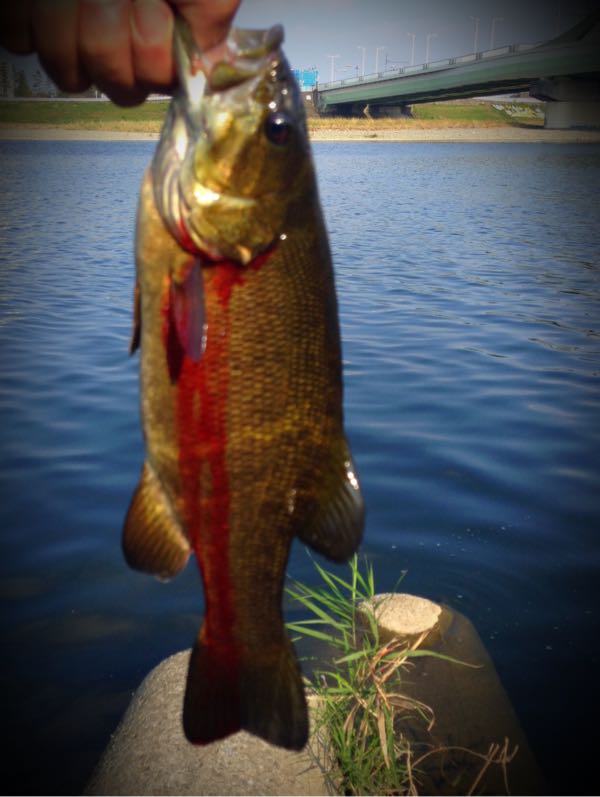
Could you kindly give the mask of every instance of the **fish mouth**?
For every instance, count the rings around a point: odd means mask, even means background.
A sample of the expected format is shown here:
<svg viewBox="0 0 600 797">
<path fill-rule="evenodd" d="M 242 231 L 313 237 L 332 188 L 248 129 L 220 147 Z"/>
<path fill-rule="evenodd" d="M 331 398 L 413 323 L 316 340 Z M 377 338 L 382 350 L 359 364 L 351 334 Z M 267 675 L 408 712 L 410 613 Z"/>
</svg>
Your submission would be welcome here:
<svg viewBox="0 0 600 797">
<path fill-rule="evenodd" d="M 266 68 L 268 63 L 275 59 L 284 39 L 284 33 L 282 25 L 275 25 L 269 29 L 263 30 L 232 28 L 229 33 L 226 43 L 225 52 L 220 59 L 206 53 L 202 56 L 204 68 L 208 81 L 208 86 L 211 91 L 221 91 L 234 87 L 260 75 Z"/>
</svg>

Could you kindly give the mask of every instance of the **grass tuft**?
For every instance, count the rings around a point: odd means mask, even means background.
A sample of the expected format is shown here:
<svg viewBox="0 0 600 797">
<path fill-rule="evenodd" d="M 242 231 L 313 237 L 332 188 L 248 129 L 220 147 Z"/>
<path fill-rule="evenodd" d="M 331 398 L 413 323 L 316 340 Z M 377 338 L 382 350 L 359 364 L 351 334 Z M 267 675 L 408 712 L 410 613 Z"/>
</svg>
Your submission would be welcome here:
<svg viewBox="0 0 600 797">
<path fill-rule="evenodd" d="M 363 605 L 376 595 L 373 568 L 366 560 L 361 564 L 356 554 L 349 563 L 350 575 L 345 579 L 313 562 L 320 580 L 318 587 L 294 581 L 285 589 L 289 596 L 310 613 L 309 618 L 288 623 L 287 627 L 292 634 L 319 640 L 331 649 L 331 665 L 318 666 L 307 683 L 317 699 L 316 735 L 326 747 L 320 758 L 334 763 L 325 774 L 332 793 L 351 795 L 416 795 L 423 780 L 431 787 L 430 774 L 434 766 L 450 752 L 461 753 L 465 771 L 473 772 L 473 759 L 478 764 L 468 789 L 455 766 L 449 767 L 442 793 L 452 793 L 450 779 L 460 784 L 460 793 L 470 794 L 479 789 L 490 766 L 501 766 L 506 783 L 506 768 L 517 750 L 509 752 L 507 739 L 503 745 L 491 745 L 486 755 L 459 748 L 442 747 L 426 742 L 435 722 L 434 712 L 430 707 L 406 694 L 402 687 L 402 678 L 411 659 L 423 655 L 440 655 L 422 648 L 426 633 L 412 639 L 395 639 L 385 642 L 381 639 L 375 615 Z"/>
</svg>

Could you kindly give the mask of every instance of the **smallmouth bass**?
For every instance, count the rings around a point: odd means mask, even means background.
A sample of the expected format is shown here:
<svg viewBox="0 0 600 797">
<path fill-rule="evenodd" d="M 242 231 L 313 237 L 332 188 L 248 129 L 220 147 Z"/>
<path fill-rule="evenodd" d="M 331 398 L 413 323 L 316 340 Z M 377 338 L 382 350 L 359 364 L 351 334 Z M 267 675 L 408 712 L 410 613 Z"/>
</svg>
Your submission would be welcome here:
<svg viewBox="0 0 600 797">
<path fill-rule="evenodd" d="M 183 712 L 183 728 L 189 741 L 203 745 L 244 728 L 272 743 L 292 749 L 302 749 L 308 737 L 307 710 L 299 667 L 284 627 L 281 604 L 286 565 L 293 537 L 335 561 L 346 561 L 360 544 L 364 515 L 361 491 L 343 429 L 341 359 L 336 297 L 329 246 L 320 207 L 300 94 L 281 49 L 283 29 L 279 25 L 268 31 L 231 30 L 225 58 L 203 74 L 201 59 L 186 29 L 179 27 L 175 39 L 180 86 L 169 108 L 156 154 L 143 181 L 137 219 L 135 312 L 132 351 L 140 346 L 141 411 L 147 457 L 124 524 L 123 549 L 129 566 L 165 578 L 175 576 L 195 553 L 204 585 L 205 617 L 190 659 Z"/>
</svg>

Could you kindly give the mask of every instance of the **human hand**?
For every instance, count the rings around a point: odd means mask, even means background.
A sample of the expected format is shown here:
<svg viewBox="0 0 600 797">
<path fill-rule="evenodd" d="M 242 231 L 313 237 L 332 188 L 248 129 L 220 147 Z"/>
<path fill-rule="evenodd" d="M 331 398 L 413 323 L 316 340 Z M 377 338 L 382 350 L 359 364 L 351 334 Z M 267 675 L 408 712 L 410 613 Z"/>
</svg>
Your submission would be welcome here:
<svg viewBox="0 0 600 797">
<path fill-rule="evenodd" d="M 141 102 L 153 91 L 166 91 L 173 87 L 176 78 L 172 46 L 175 8 L 188 23 L 201 52 L 216 50 L 221 46 L 241 0 L 119 0 L 0 0 L 0 44 L 18 55 L 36 52 L 44 68 L 58 87 L 67 92 L 81 92 L 93 84 L 119 105 L 134 105 Z"/>
</svg>

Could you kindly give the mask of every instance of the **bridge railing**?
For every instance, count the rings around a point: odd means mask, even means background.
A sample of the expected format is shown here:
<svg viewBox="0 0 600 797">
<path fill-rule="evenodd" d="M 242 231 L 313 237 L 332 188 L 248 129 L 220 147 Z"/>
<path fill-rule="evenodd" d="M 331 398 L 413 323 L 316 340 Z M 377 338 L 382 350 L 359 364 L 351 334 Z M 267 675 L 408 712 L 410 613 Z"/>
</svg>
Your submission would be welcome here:
<svg viewBox="0 0 600 797">
<path fill-rule="evenodd" d="M 539 44 L 513 44 L 493 49 L 429 62 L 421 64 L 395 68 L 365 75 L 333 81 L 322 84 L 317 83 L 316 87 L 318 91 L 356 85 L 390 79 L 418 73 L 429 72 L 479 60 L 506 56 L 539 46 Z"/>
<path fill-rule="evenodd" d="M 498 56 L 510 53 L 511 51 L 510 46 L 503 46 L 505 47 L 495 48 L 481 53 L 481 58 L 486 58 Z M 518 45 L 514 45 L 515 47 Z"/>
</svg>

